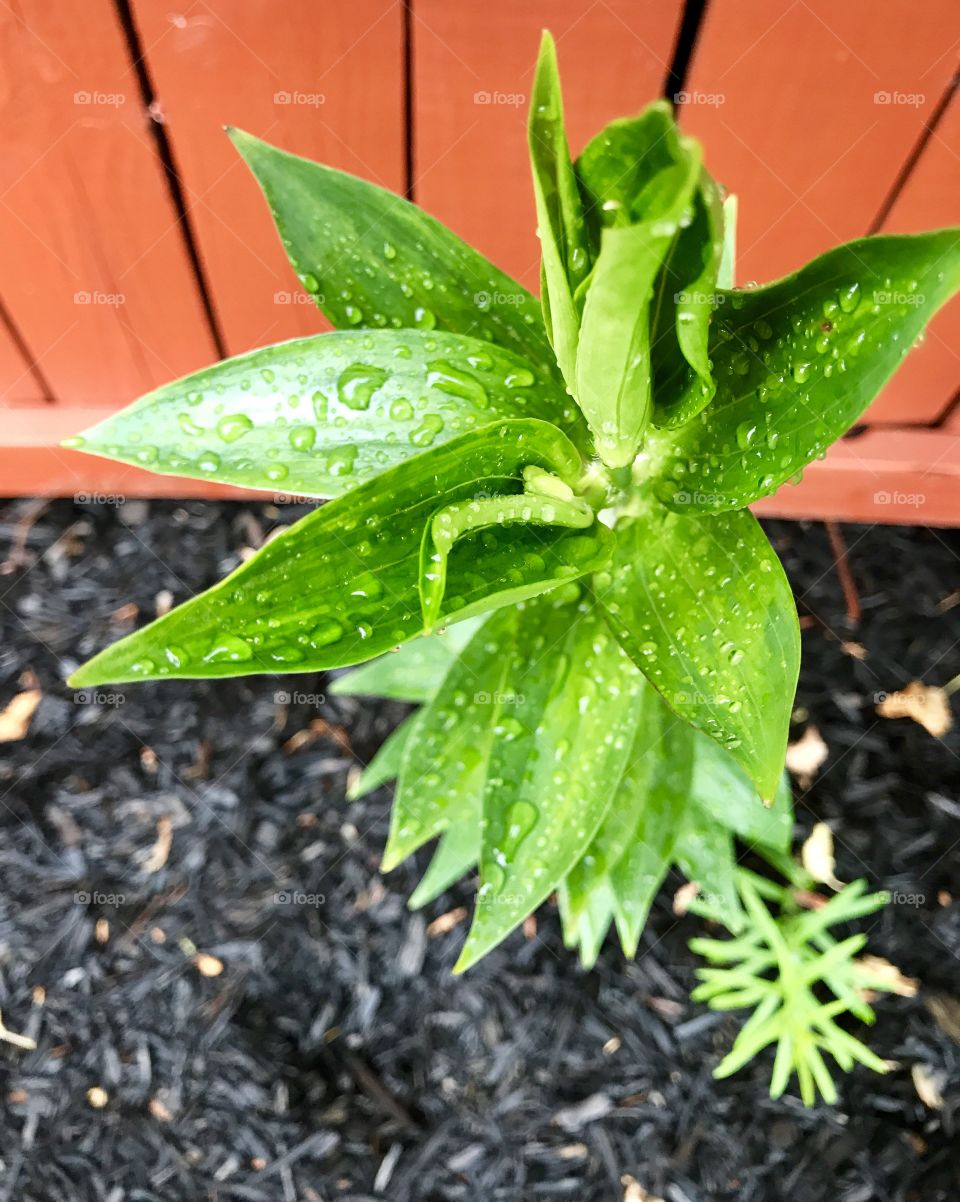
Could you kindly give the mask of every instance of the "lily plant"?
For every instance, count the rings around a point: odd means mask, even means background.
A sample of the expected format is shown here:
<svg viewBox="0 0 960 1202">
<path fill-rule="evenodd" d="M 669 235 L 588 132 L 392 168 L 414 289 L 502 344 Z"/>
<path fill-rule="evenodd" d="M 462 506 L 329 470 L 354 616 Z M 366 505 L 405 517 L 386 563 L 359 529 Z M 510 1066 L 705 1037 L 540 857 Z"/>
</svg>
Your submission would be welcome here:
<svg viewBox="0 0 960 1202">
<path fill-rule="evenodd" d="M 863 238 L 832 249 L 789 276 L 758 288 L 734 286 L 734 206 L 664 101 L 605 127 L 573 159 L 566 138 L 554 45 L 545 34 L 529 112 L 529 144 L 542 254 L 540 301 L 420 208 L 373 184 L 282 151 L 236 128 L 227 131 L 262 188 L 299 281 L 336 329 L 235 356 L 150 393 L 67 444 L 152 471 L 328 500 L 269 542 L 217 585 L 97 654 L 70 677 L 77 688 L 109 682 L 326 671 L 375 660 L 334 687 L 401 698 L 419 705 L 364 773 L 358 793 L 397 777 L 384 871 L 440 839 L 413 904 L 424 904 L 464 873 L 479 871 L 477 906 L 456 970 L 469 968 L 556 893 L 567 942 L 591 965 L 611 924 L 633 956 L 655 893 L 673 863 L 699 887 L 712 915 L 741 933 L 761 903 L 737 874 L 738 842 L 786 873 L 794 818 L 783 762 L 801 652 L 797 616 L 787 577 L 748 505 L 796 478 L 862 415 L 941 305 L 960 287 L 960 230 Z M 730 951 L 768 967 L 811 926 L 799 921 L 755 948 L 742 937 Z"/>
</svg>

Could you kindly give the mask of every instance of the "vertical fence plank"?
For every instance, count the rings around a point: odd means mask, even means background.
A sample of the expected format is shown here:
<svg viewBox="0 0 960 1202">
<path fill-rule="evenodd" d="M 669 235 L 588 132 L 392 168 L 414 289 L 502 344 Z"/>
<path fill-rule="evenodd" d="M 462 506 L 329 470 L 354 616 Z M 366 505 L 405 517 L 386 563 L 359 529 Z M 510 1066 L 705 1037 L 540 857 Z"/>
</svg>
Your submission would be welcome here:
<svg viewBox="0 0 960 1202">
<path fill-rule="evenodd" d="M 495 0 L 455 4 L 447 0 L 414 0 L 413 17 L 415 190 L 416 200 L 531 289 L 538 291 L 539 251 L 526 145 L 526 111 L 541 29 L 550 28 L 557 41 L 571 142 L 575 152 L 609 119 L 634 112 L 661 94 L 669 70 L 682 7 L 678 0 L 612 0 L 591 6 L 571 0 Z"/>
<path fill-rule="evenodd" d="M 806 0 L 775 6 L 764 0 L 711 0 L 692 62 L 681 119 L 686 129 L 704 141 L 708 165 L 722 182 L 740 195 L 739 280 L 769 280 L 797 267 L 831 245 L 866 233 L 955 69 L 955 44 L 960 31 L 960 11 L 955 0 L 928 0 L 918 5 L 896 0 Z"/>
<path fill-rule="evenodd" d="M 223 124 L 234 124 L 292 152 L 353 172 L 402 193 L 405 156 L 402 8 L 395 0 L 287 0 L 222 0 L 176 5 L 167 0 L 134 0 L 134 10 L 183 184 L 228 350 L 232 353 L 326 328 L 323 319 L 292 273 L 258 187 L 223 132 Z"/>
<path fill-rule="evenodd" d="M 870 412 L 871 423 L 899 422 L 928 423 L 937 419 L 960 389 L 960 298 L 954 298 L 929 326 L 923 342 L 913 350 Z M 960 223 L 960 98 L 955 94 L 895 202 L 883 227 L 884 231 L 897 233 L 939 228 Z"/>
<path fill-rule="evenodd" d="M 0 100 L 0 209 L 5 229 L 0 255 L 5 303 L 60 402 L 117 405 L 164 380 L 204 363 L 214 353 L 194 282 L 113 3 L 108 0 L 89 0 L 80 16 L 74 6 L 50 0 L 22 0 L 16 5 L 0 5 L 0 56 L 3 78 Z"/>
</svg>

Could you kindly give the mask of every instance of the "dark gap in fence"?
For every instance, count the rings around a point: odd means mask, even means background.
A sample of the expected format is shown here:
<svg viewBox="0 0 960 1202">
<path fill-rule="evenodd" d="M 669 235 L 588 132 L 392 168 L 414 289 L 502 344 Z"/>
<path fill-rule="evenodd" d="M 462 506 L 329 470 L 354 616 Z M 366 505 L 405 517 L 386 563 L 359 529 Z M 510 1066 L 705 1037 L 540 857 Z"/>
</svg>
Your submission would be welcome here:
<svg viewBox="0 0 960 1202">
<path fill-rule="evenodd" d="M 124 34 L 132 68 L 135 72 L 144 109 L 151 116 L 150 129 L 163 170 L 171 202 L 177 215 L 177 221 L 211 335 L 220 359 L 227 356 L 226 343 L 212 297 L 212 292 L 199 249 L 199 242 L 189 211 L 171 140 L 164 124 L 155 115 L 156 93 L 146 60 L 144 47 L 133 14 L 129 0 L 114 0 L 116 12 Z"/>
<path fill-rule="evenodd" d="M 403 124 L 404 146 L 404 195 L 411 201 L 415 199 L 415 182 L 414 177 L 415 165 L 414 64 L 413 35 L 413 0 L 403 0 L 402 7 L 403 68 Z"/>
<path fill-rule="evenodd" d="M 685 0 L 683 11 L 669 71 L 664 84 L 663 96 L 675 103 L 677 95 L 683 91 L 709 0 Z"/>
<path fill-rule="evenodd" d="M 930 428 L 936 429 L 944 427 L 954 416 L 960 409 L 960 390 L 958 390 L 935 420 L 930 424 Z"/>
<path fill-rule="evenodd" d="M 4 328 L 26 365 L 23 375 L 32 377 L 39 390 L 44 402 L 48 404 L 56 403 L 55 394 L 40 365 L 15 321 L 4 303 L 0 299 L 0 323 Z"/>
<path fill-rule="evenodd" d="M 900 169 L 889 191 L 868 230 L 869 235 L 875 233 L 881 229 L 928 144 L 956 94 L 960 83 L 960 73 L 955 73 L 939 99 L 933 111 Z"/>
</svg>

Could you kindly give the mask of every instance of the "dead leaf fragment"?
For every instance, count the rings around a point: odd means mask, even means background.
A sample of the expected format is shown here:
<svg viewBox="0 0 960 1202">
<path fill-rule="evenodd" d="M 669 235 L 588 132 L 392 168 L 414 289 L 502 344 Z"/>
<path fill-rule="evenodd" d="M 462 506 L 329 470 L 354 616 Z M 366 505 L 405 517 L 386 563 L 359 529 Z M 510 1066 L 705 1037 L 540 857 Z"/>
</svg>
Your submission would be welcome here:
<svg viewBox="0 0 960 1202">
<path fill-rule="evenodd" d="M 433 938 L 448 933 L 467 918 L 468 913 L 465 907 L 459 907 L 441 915 L 426 927 L 426 933 L 428 937 Z"/>
<path fill-rule="evenodd" d="M 945 1075 L 924 1064 L 919 1062 L 912 1066 L 911 1075 L 916 1092 L 920 1099 L 929 1109 L 938 1110 L 942 1108 L 944 1101 L 942 1091 L 945 1081 Z"/>
<path fill-rule="evenodd" d="M 818 821 L 802 847 L 801 858 L 803 866 L 813 879 L 819 883 L 825 884 L 835 890 L 839 890 L 844 886 L 835 876 L 835 862 L 832 829 L 825 823 Z"/>
<path fill-rule="evenodd" d="M 193 958 L 195 967 L 203 976 L 212 978 L 221 975 L 224 970 L 223 962 L 213 955 L 206 953 L 197 953 Z"/>
<path fill-rule="evenodd" d="M 42 698 L 42 692 L 38 689 L 29 689 L 16 695 L 0 714 L 0 742 L 12 742 L 24 738 L 28 731 L 33 716 Z"/>
<path fill-rule="evenodd" d="M 903 690 L 882 695 L 876 707 L 877 714 L 881 717 L 890 719 L 909 718 L 923 727 L 928 733 L 937 738 L 942 738 L 952 727 L 952 716 L 946 691 L 938 686 L 925 685 L 919 681 L 912 681 Z"/>
<path fill-rule="evenodd" d="M 663 1199 L 648 1193 L 631 1175 L 625 1175 L 620 1178 L 624 1189 L 623 1202 L 663 1202 Z"/>
<path fill-rule="evenodd" d="M 700 882 L 690 881 L 679 888 L 674 895 L 672 906 L 675 915 L 681 917 L 687 913 L 691 902 L 698 896 L 700 889 Z"/>
<path fill-rule="evenodd" d="M 878 978 L 884 985 L 888 991 L 904 997 L 915 997 L 918 990 L 918 983 L 915 979 L 905 976 L 898 967 L 885 958 L 868 954 L 857 958 L 856 963 L 874 978 Z"/>
<path fill-rule="evenodd" d="M 815 725 L 810 725 L 798 741 L 789 745 L 786 754 L 786 768 L 797 780 L 801 788 L 805 790 L 810 786 L 814 778 L 828 756 L 828 748 Z"/>
<path fill-rule="evenodd" d="M 173 825 L 169 816 L 163 815 L 157 821 L 157 839 L 148 857 L 143 864 L 144 871 L 149 874 L 156 873 L 166 864 L 172 845 L 172 837 Z"/>
<path fill-rule="evenodd" d="M 36 1049 L 36 1043 L 32 1038 L 15 1033 L 8 1030 L 3 1023 L 2 1014 L 0 1014 L 0 1042 L 6 1042 L 14 1046 L 24 1050 L 32 1050 Z"/>
</svg>

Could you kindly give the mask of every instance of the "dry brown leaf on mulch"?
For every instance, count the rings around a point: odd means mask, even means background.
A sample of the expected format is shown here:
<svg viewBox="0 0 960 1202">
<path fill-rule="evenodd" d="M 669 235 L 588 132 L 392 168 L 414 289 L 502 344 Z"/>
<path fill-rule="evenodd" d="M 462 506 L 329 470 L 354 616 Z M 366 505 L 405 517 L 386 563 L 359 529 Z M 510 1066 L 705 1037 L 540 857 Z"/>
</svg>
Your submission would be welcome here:
<svg viewBox="0 0 960 1202">
<path fill-rule="evenodd" d="M 621 1184 L 625 1186 L 623 1202 L 663 1202 L 663 1199 L 654 1196 L 647 1191 L 630 1175 L 625 1175 L 621 1177 Z"/>
<path fill-rule="evenodd" d="M 12 742 L 24 738 L 28 731 L 30 723 L 42 697 L 42 692 L 38 689 L 28 689 L 16 695 L 0 713 L 0 742 Z"/>
<path fill-rule="evenodd" d="M 801 788 L 807 790 L 828 755 L 828 748 L 816 726 L 810 725 L 798 741 L 788 745 L 786 756 L 786 768 L 797 780 Z"/>
<path fill-rule="evenodd" d="M 946 691 L 938 686 L 926 685 L 919 681 L 912 681 L 903 690 L 881 695 L 875 710 L 879 716 L 887 719 L 909 718 L 920 725 L 933 737 L 942 738 L 952 727 L 952 715 Z"/>
<path fill-rule="evenodd" d="M 825 884 L 835 890 L 839 890 L 844 886 L 835 876 L 835 861 L 832 831 L 826 823 L 817 822 L 801 848 L 801 858 L 803 866 L 813 879 L 819 883 Z"/>
</svg>

